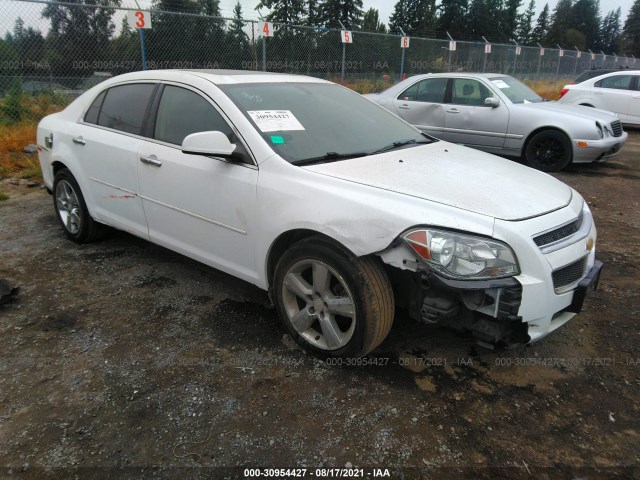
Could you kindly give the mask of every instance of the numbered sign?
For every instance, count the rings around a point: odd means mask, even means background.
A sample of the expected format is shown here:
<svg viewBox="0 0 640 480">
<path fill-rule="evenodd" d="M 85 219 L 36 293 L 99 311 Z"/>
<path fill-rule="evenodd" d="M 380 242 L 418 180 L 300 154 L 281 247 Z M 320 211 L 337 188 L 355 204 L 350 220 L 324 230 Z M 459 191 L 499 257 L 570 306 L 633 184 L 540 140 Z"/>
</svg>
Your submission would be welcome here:
<svg viewBox="0 0 640 480">
<path fill-rule="evenodd" d="M 491 44 L 485 44 L 484 49 L 485 54 L 490 54 L 491 52 Z"/>
<path fill-rule="evenodd" d="M 540 56 L 544 56 L 545 50 L 546 49 L 542 48 L 540 50 Z"/>
<path fill-rule="evenodd" d="M 352 31 L 342 30 L 341 33 L 341 39 L 342 43 L 349 44 L 353 43 L 353 40 Z"/>
<path fill-rule="evenodd" d="M 261 27 L 261 31 L 260 35 L 264 37 L 273 37 L 274 33 L 273 27 L 273 23 L 269 22 L 263 22 Z"/>
<path fill-rule="evenodd" d="M 127 13 L 127 23 L 130 28 L 147 29 L 151 29 L 152 27 L 150 11 L 133 11 L 129 10 Z"/>
<path fill-rule="evenodd" d="M 520 54 L 521 56 L 521 47 L 517 46 L 515 50 L 515 54 L 519 56 Z"/>
<path fill-rule="evenodd" d="M 401 38 L 401 48 L 409 48 L 410 42 L 410 37 L 409 37 L 406 36 Z"/>
<path fill-rule="evenodd" d="M 564 50 L 560 49 L 562 50 L 559 50 L 559 57 L 563 57 L 564 55 Z"/>
<path fill-rule="evenodd" d="M 578 51 L 577 53 L 577 57 L 575 58 L 579 59 L 581 58 L 582 52 Z"/>
<path fill-rule="evenodd" d="M 591 60 L 593 61 L 595 60 L 595 56 L 597 56 L 593 53 L 591 53 Z"/>
<path fill-rule="evenodd" d="M 451 51 L 455 51 L 456 49 L 456 41 L 449 41 L 449 50 Z"/>
</svg>

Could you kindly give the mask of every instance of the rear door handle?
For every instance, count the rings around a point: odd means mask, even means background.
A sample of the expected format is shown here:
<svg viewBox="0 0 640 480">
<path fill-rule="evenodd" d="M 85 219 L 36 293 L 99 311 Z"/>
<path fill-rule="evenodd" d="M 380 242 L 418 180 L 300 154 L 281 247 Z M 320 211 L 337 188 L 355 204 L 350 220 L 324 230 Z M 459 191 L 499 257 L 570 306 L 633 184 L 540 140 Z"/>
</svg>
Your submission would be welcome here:
<svg viewBox="0 0 640 480">
<path fill-rule="evenodd" d="M 459 113 L 459 110 L 455 108 L 451 108 L 451 109 L 445 111 L 448 113 Z"/>
<path fill-rule="evenodd" d="M 81 145 L 85 145 L 86 143 L 82 136 L 77 136 L 79 137 L 75 137 L 72 139 L 73 143 Z"/>
<path fill-rule="evenodd" d="M 143 163 L 158 167 L 159 167 L 163 164 L 162 163 L 158 158 L 157 156 L 152 154 L 152 155 L 140 157 L 140 161 Z"/>
<path fill-rule="evenodd" d="M 403 104 L 398 107 L 398 108 L 403 109 L 411 109 L 411 107 L 407 104 Z"/>
</svg>

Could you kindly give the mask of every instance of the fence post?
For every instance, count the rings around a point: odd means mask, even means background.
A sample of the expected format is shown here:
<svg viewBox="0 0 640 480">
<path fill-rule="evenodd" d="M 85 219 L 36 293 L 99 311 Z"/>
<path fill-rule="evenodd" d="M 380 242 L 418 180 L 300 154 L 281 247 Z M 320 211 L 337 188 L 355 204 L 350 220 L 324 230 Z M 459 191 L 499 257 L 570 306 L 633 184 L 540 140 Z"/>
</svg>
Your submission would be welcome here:
<svg viewBox="0 0 640 480">
<path fill-rule="evenodd" d="M 557 43 L 558 50 L 559 48 L 558 54 L 558 58 L 556 74 L 554 81 L 554 87 L 556 86 L 559 76 L 560 65 L 562 56 L 560 55 L 563 54 L 563 50 L 561 46 L 558 44 Z"/>
<path fill-rule="evenodd" d="M 266 53 L 266 36 L 263 36 L 262 47 L 263 67 L 263 71 L 267 72 Z"/>
<path fill-rule="evenodd" d="M 452 51 L 450 47 L 447 48 L 448 52 L 448 55 L 447 72 L 451 72 L 451 51 Z M 453 42 L 454 41 L 448 31 L 447 30 L 446 34 L 451 42 Z"/>
<path fill-rule="evenodd" d="M 490 43 L 487 40 L 484 36 L 480 37 L 485 41 L 485 51 L 484 56 L 483 67 L 482 72 L 485 73 L 487 60 L 488 52 L 487 54 L 486 45 Z"/>
<path fill-rule="evenodd" d="M 515 44 L 514 53 L 514 63 L 512 76 L 515 77 L 516 71 L 517 61 L 518 53 L 518 49 L 520 48 L 517 42 L 513 39 L 511 40 Z"/>
<path fill-rule="evenodd" d="M 145 39 L 145 33 L 143 28 L 139 28 L 140 38 L 141 51 L 142 61 L 142 68 L 143 70 L 147 70 L 146 48 Z"/>
<path fill-rule="evenodd" d="M 403 80 L 405 63 L 406 49 L 407 48 L 401 48 L 402 52 L 401 63 L 400 78 L 401 82 Z M 406 35 L 402 28 L 400 26 L 399 29 L 403 37 L 407 36 Z"/>
<path fill-rule="evenodd" d="M 540 72 L 542 57 L 543 56 L 542 53 L 544 50 L 540 43 L 536 42 L 539 48 L 540 48 L 539 53 L 539 58 L 537 70 L 537 75 L 536 73 L 537 80 L 540 80 Z"/>
<path fill-rule="evenodd" d="M 346 51 L 346 44 L 342 38 L 341 37 L 342 45 L 342 57 L 341 78 L 341 83 L 345 84 L 344 83 L 345 73 Z M 338 23 L 339 23 L 342 29 L 341 34 L 342 36 L 342 31 L 343 31 L 347 30 L 343 23 L 338 19 Z"/>
<path fill-rule="evenodd" d="M 576 47 L 578 46 L 574 46 L 577 52 L 576 53 L 574 68 L 574 72 L 573 76 L 574 80 L 576 78 L 578 61 L 579 60 L 579 56 L 581 56 L 581 51 Z"/>
</svg>

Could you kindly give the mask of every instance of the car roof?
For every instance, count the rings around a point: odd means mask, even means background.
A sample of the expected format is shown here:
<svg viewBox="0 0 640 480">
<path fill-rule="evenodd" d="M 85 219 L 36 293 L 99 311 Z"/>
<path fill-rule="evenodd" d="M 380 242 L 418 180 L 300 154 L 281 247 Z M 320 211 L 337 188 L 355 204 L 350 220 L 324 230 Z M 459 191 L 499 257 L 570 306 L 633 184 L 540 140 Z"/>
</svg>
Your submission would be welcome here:
<svg viewBox="0 0 640 480">
<path fill-rule="evenodd" d="M 640 75 L 640 70 L 634 70 L 621 69 L 611 72 L 602 74 L 598 76 L 591 78 L 582 83 L 588 82 L 592 82 L 594 83 L 598 81 L 603 78 L 620 75 Z"/>
<path fill-rule="evenodd" d="M 325 80 L 307 76 L 256 71 L 215 69 L 168 69 L 164 70 L 149 70 L 133 72 L 111 78 L 118 82 L 124 81 L 145 80 L 184 80 L 186 76 L 193 76 L 205 79 L 217 85 L 234 84 L 263 83 L 331 83 Z"/>
<path fill-rule="evenodd" d="M 471 77 L 488 79 L 492 78 L 501 77 L 508 77 L 509 75 L 498 73 L 489 73 L 467 72 L 448 72 L 443 73 L 437 73 L 419 74 L 408 78 L 429 77 L 435 77 L 433 78 L 442 77 Z"/>
</svg>

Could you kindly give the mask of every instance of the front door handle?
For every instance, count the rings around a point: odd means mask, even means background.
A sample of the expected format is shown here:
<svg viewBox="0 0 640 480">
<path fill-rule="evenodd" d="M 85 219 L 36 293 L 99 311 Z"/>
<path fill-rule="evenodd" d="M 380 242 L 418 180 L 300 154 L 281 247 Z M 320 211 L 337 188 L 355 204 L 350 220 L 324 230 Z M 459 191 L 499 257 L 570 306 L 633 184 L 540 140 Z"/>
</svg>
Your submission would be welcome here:
<svg viewBox="0 0 640 480">
<path fill-rule="evenodd" d="M 407 104 L 403 104 L 398 107 L 398 108 L 403 109 L 410 109 L 411 107 Z"/>
<path fill-rule="evenodd" d="M 79 137 L 75 137 L 72 139 L 73 143 L 81 145 L 85 145 L 86 143 L 82 136 L 77 136 Z"/>
<path fill-rule="evenodd" d="M 452 108 L 446 111 L 448 113 L 459 113 L 459 110 L 455 108 Z"/>
<path fill-rule="evenodd" d="M 157 156 L 152 154 L 152 155 L 140 157 L 140 161 L 143 163 L 158 167 L 159 167 L 163 164 L 162 163 L 158 158 Z"/>
</svg>

